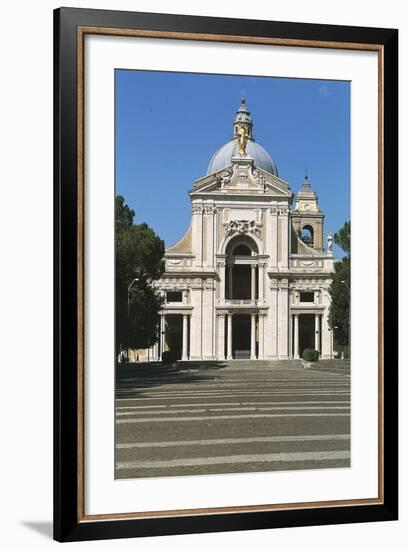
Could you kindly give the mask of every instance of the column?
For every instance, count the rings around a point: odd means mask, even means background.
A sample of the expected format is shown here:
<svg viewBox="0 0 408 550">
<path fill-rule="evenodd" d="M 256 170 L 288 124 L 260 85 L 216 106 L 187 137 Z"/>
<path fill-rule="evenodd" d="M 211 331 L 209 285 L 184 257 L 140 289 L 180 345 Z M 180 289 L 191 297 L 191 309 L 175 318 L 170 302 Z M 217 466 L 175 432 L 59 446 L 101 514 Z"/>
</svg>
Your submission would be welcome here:
<svg viewBox="0 0 408 550">
<path fill-rule="evenodd" d="M 219 265 L 218 263 L 218 275 L 219 279 L 218 284 L 219 291 L 218 296 L 218 300 L 220 300 L 224 301 L 225 299 L 225 271 L 226 273 L 225 265 L 224 263 L 220 263 Z"/>
<path fill-rule="evenodd" d="M 182 343 L 182 360 L 187 362 L 188 358 L 188 315 L 184 314 L 183 315 L 183 322 Z"/>
<path fill-rule="evenodd" d="M 229 286 L 229 299 L 232 299 L 233 297 L 233 266 L 229 264 L 228 267 Z"/>
<path fill-rule="evenodd" d="M 279 285 L 278 298 L 278 357 L 281 359 L 288 359 L 289 355 L 289 336 L 288 332 L 289 322 L 289 306 L 288 281 L 282 278 Z"/>
<path fill-rule="evenodd" d="M 259 315 L 258 318 L 258 359 L 264 359 L 264 325 L 265 319 L 264 315 Z"/>
<path fill-rule="evenodd" d="M 217 342 L 218 340 L 217 349 L 217 360 L 225 360 L 225 316 L 226 315 L 222 314 L 217 316 L 217 324 L 218 322 L 217 331 Z"/>
<path fill-rule="evenodd" d="M 263 303 L 264 297 L 264 265 L 265 264 L 261 263 L 258 266 L 258 299 L 260 303 Z"/>
<path fill-rule="evenodd" d="M 203 241 L 203 209 L 202 204 L 198 203 L 193 203 L 192 212 L 193 213 L 192 220 L 192 243 L 193 249 L 195 253 L 195 267 L 202 267 L 203 263 L 203 251 L 202 247 Z"/>
<path fill-rule="evenodd" d="M 333 329 L 330 329 L 329 322 L 329 314 L 327 308 L 322 317 L 321 329 L 322 333 L 321 338 L 321 359 L 333 359 L 333 339 L 334 335 L 333 333 Z"/>
<path fill-rule="evenodd" d="M 295 313 L 294 318 L 294 359 L 299 359 L 299 315 Z"/>
<path fill-rule="evenodd" d="M 160 318 L 160 326 L 159 324 L 160 330 L 160 335 L 159 333 L 160 341 L 160 354 L 159 358 L 160 362 L 162 359 L 162 355 L 165 350 L 164 351 L 165 335 L 165 315 L 161 313 Z"/>
<path fill-rule="evenodd" d="M 320 352 L 320 323 L 319 314 L 315 314 L 315 346 L 314 344 L 315 350 L 316 350 Z"/>
<path fill-rule="evenodd" d="M 251 301 L 255 301 L 256 297 L 256 266 L 255 264 L 251 264 Z"/>
<path fill-rule="evenodd" d="M 256 316 L 255 314 L 251 314 L 251 352 L 250 357 L 252 360 L 256 359 Z"/>
<path fill-rule="evenodd" d="M 278 292 L 276 284 L 276 279 L 272 279 L 270 284 L 269 293 L 269 300 L 268 298 L 269 307 L 267 311 L 267 316 L 265 320 L 266 324 L 265 331 L 266 336 L 264 343 L 264 354 L 266 359 L 278 359 L 278 298 L 277 296 Z"/>
<path fill-rule="evenodd" d="M 228 328 L 227 333 L 228 331 L 227 338 L 228 338 L 227 345 L 227 359 L 230 360 L 232 359 L 232 315 L 228 313 Z"/>
<path fill-rule="evenodd" d="M 271 224 L 270 230 L 269 232 L 271 237 L 270 254 L 270 264 L 272 268 L 276 268 L 278 264 L 278 253 L 277 255 L 278 247 L 278 228 L 277 207 L 272 207 L 271 210 L 271 218 L 270 216 Z"/>
</svg>

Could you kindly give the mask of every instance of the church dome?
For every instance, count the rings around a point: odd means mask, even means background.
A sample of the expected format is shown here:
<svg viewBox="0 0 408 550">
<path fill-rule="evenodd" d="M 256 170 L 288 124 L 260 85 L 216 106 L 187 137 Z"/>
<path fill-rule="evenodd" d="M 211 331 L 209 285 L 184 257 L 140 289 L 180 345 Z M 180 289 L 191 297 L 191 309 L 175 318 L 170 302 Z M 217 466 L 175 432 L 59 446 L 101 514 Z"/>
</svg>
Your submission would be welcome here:
<svg viewBox="0 0 408 550">
<path fill-rule="evenodd" d="M 210 160 L 207 171 L 207 175 L 217 172 L 231 165 L 232 163 L 232 157 L 238 156 L 238 139 L 232 139 L 216 151 Z M 278 176 L 277 168 L 273 160 L 264 148 L 253 140 L 249 140 L 246 149 L 247 156 L 253 159 L 255 167 L 259 168 L 277 176 Z"/>
<path fill-rule="evenodd" d="M 241 104 L 236 114 L 234 121 L 234 129 L 233 138 L 217 150 L 212 157 L 209 163 L 207 171 L 207 176 L 226 168 L 232 164 L 232 158 L 239 156 L 239 145 L 238 140 L 239 128 L 243 126 L 248 135 L 248 140 L 246 144 L 246 156 L 253 159 L 255 167 L 259 168 L 277 176 L 278 176 L 277 166 L 267 151 L 252 138 L 252 120 L 246 105 L 245 99 L 241 99 Z"/>
</svg>

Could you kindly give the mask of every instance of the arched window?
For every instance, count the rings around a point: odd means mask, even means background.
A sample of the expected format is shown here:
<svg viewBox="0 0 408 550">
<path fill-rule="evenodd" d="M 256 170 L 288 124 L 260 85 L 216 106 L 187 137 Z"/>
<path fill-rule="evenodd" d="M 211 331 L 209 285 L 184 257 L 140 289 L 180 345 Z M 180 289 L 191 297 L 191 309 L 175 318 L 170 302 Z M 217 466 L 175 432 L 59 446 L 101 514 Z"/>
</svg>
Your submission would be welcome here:
<svg viewBox="0 0 408 550">
<path fill-rule="evenodd" d="M 313 242 L 314 232 L 313 227 L 309 225 L 304 225 L 300 231 L 300 237 L 303 242 L 307 245 L 311 247 L 313 247 Z"/>
<path fill-rule="evenodd" d="M 239 244 L 233 249 L 232 254 L 236 256 L 249 256 L 251 255 L 251 251 L 248 245 L 244 244 Z"/>
<path fill-rule="evenodd" d="M 250 256 L 254 254 L 258 254 L 258 249 L 257 245 L 253 239 L 247 235 L 237 235 L 229 242 L 226 248 L 226 254 L 229 256 L 235 255 L 246 256 Z"/>
</svg>

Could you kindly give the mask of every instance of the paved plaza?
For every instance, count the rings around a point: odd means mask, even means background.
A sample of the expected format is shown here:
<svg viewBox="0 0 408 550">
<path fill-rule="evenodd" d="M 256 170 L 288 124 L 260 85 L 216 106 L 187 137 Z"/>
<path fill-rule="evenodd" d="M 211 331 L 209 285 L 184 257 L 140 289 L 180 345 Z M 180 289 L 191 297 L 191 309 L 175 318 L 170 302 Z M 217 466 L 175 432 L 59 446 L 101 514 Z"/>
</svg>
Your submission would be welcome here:
<svg viewBox="0 0 408 550">
<path fill-rule="evenodd" d="M 312 369 L 304 369 L 300 361 L 273 362 L 261 361 L 227 361 L 223 362 L 179 363 L 173 366 L 154 365 L 144 366 L 119 366 L 117 370 L 116 405 L 116 478 L 125 478 L 309 469 L 350 467 L 350 378 L 347 369 L 323 365 Z"/>
</svg>

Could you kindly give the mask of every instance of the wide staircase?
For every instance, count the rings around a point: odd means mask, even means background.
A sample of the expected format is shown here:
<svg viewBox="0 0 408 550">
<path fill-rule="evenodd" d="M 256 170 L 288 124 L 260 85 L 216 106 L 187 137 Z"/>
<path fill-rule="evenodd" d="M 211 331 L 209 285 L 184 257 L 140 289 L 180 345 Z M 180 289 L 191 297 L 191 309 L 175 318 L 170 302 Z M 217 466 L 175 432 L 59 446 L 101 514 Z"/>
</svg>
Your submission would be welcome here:
<svg viewBox="0 0 408 550">
<path fill-rule="evenodd" d="M 224 366 L 229 368 L 227 369 L 273 369 L 296 368 L 303 368 L 302 360 L 277 360 L 273 361 L 269 360 L 259 360 L 237 359 L 232 360 L 216 361 L 179 361 L 176 363 L 177 367 L 184 367 L 191 368 L 195 366 L 198 367 L 206 365 L 207 366 Z"/>
<path fill-rule="evenodd" d="M 310 368 L 317 371 L 324 372 L 328 372 L 337 374 L 350 375 L 350 359 L 333 359 L 331 360 L 320 360 L 317 362 L 312 363 Z"/>
</svg>

